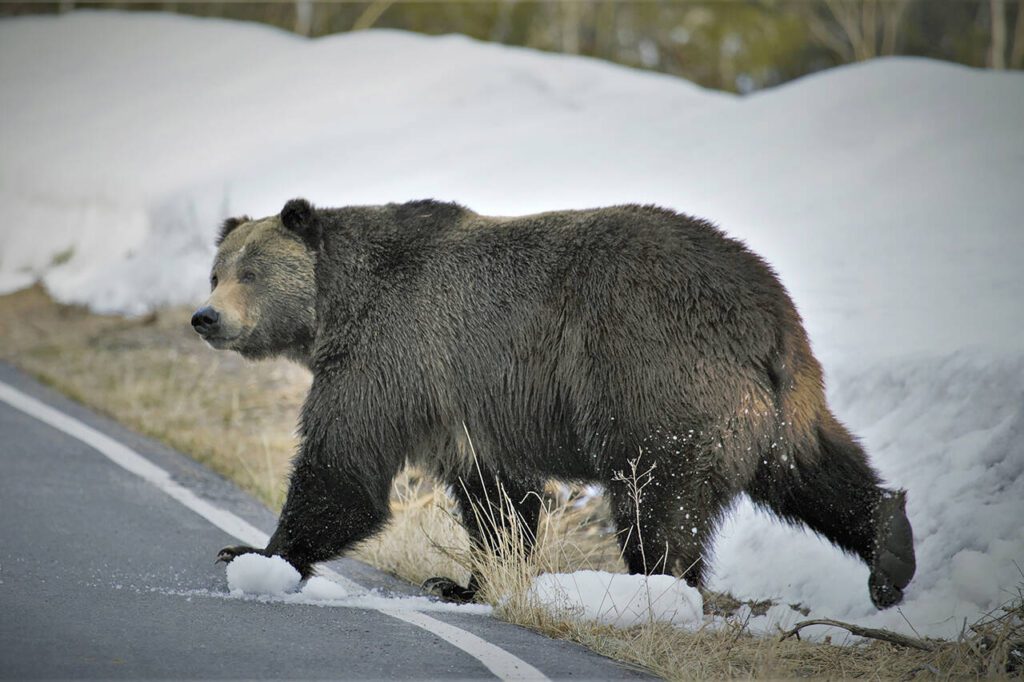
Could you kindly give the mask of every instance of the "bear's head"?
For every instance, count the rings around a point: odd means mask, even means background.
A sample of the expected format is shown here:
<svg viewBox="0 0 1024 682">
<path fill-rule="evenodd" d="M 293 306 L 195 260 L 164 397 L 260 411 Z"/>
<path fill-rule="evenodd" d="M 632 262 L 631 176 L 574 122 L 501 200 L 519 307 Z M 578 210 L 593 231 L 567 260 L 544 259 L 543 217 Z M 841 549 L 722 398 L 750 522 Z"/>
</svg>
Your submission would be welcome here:
<svg viewBox="0 0 1024 682">
<path fill-rule="evenodd" d="M 211 295 L 192 317 L 193 328 L 214 348 L 234 350 L 251 359 L 282 355 L 303 362 L 308 361 L 316 330 L 316 295 L 315 268 L 321 233 L 315 209 L 304 199 L 293 199 L 286 204 L 280 215 L 256 220 L 246 217 L 230 218 L 223 224 L 217 242 L 218 249 L 210 275 Z"/>
</svg>

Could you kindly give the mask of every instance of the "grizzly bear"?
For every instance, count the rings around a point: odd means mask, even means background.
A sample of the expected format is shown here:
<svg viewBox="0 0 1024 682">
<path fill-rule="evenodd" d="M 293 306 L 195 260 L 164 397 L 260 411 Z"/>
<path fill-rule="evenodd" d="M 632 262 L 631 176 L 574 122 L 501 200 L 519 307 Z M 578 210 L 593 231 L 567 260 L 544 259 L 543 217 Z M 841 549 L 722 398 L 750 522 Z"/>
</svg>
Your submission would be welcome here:
<svg viewBox="0 0 1024 682">
<path fill-rule="evenodd" d="M 300 442 L 279 523 L 266 548 L 227 547 L 218 554 L 222 562 L 248 552 L 282 556 L 307 578 L 316 564 L 377 533 L 389 518 L 389 485 L 407 462 L 424 467 L 450 486 L 472 538 L 481 546 L 494 545 L 492 533 L 471 509 L 495 503 L 502 490 L 528 528 L 535 528 L 542 503 L 537 492 L 546 479 L 601 483 L 609 497 L 623 557 L 631 573 L 674 573 L 696 587 L 704 584 L 715 528 L 740 493 L 788 523 L 802 523 L 868 564 L 870 599 L 880 610 L 898 603 L 915 570 L 912 530 L 905 512 L 905 492 L 883 489 L 862 448 L 826 406 L 822 374 L 792 300 L 765 261 L 706 221 L 653 206 L 629 205 L 511 217 L 485 217 L 456 204 L 434 201 L 324 209 L 295 198 L 276 217 L 227 219 L 221 230 L 211 277 L 212 296 L 192 317 L 193 328 L 211 345 L 253 358 L 283 355 L 308 365 L 314 379 L 301 413 Z M 427 583 L 445 597 L 469 599 L 480 585 L 475 577 L 466 588 L 442 577 Z M 630 492 L 630 463 L 651 477 L 638 498 Z"/>
</svg>

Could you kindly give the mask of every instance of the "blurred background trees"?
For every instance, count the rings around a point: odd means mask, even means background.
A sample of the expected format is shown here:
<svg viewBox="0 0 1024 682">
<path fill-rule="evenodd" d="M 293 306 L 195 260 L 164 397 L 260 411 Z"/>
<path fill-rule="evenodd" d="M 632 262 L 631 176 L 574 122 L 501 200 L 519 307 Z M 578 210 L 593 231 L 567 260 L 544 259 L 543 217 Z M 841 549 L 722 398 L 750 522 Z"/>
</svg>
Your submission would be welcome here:
<svg viewBox="0 0 1024 682">
<path fill-rule="evenodd" d="M 1024 0 L 562 0 L 459 0 L 443 2 L 414 0 L 247 2 L 90 2 L 65 0 L 52 3 L 7 3 L 0 6 L 0 15 L 64 12 L 79 8 L 104 8 L 169 12 L 263 22 L 310 37 L 370 28 L 393 28 L 430 34 L 461 33 L 477 39 L 558 52 L 587 55 L 635 67 L 675 74 L 712 88 L 746 93 L 828 67 L 884 55 L 917 55 L 996 69 L 1024 69 Z"/>
</svg>

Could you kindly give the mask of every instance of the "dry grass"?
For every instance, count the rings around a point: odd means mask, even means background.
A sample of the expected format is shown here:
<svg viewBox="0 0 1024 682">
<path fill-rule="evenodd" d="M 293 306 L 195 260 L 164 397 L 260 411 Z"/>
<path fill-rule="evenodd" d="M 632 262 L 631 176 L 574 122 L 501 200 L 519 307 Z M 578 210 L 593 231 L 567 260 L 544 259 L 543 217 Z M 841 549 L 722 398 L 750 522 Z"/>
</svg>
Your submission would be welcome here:
<svg viewBox="0 0 1024 682">
<path fill-rule="evenodd" d="M 586 569 L 623 570 L 602 500 L 580 501 L 575 491 L 555 486 L 544 492 L 546 509 L 532 557 L 514 548 L 522 542 L 514 536 L 502 557 L 470 552 L 466 535 L 451 513 L 453 506 L 447 495 L 416 471 L 406 471 L 396 482 L 392 499 L 394 520 L 386 532 L 357 548 L 354 555 L 415 583 L 438 574 L 464 580 L 472 568 L 487 578 L 486 596 L 501 616 L 552 636 L 574 640 L 610 657 L 640 665 L 667 679 L 754 677 L 860 677 L 883 678 L 1019 676 L 1024 665 L 1024 609 L 1019 595 L 1001 612 L 965 631 L 960 641 L 937 643 L 933 651 L 914 651 L 880 642 L 851 646 L 751 637 L 738 622 L 725 630 L 689 633 L 656 622 L 625 630 L 579 622 L 539 607 L 529 596 L 528 585 L 537 572 Z M 0 356 L 79 401 L 200 460 L 278 510 L 283 500 L 285 479 L 295 447 L 294 422 L 310 380 L 307 370 L 285 361 L 250 364 L 233 354 L 214 352 L 196 339 L 188 324 L 189 310 L 171 309 L 140 319 L 99 316 L 74 307 L 56 305 L 39 287 L 0 297 Z M 709 595 L 708 603 L 736 606 L 727 595 Z"/>
</svg>

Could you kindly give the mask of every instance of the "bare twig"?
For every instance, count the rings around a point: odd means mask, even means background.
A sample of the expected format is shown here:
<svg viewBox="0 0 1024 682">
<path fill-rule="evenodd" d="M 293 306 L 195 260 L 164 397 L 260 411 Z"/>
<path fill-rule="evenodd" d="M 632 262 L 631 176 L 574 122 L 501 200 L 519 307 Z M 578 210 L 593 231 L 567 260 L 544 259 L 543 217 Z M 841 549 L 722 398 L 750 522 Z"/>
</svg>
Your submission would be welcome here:
<svg viewBox="0 0 1024 682">
<path fill-rule="evenodd" d="M 780 638 L 781 641 L 793 636 L 798 636 L 801 629 L 814 625 L 823 625 L 842 628 L 857 636 L 889 642 L 901 646 L 930 652 L 936 650 L 936 645 L 928 641 L 899 634 L 888 630 L 864 627 L 830 619 L 813 619 L 799 622 L 791 629 L 783 633 Z"/>
</svg>

